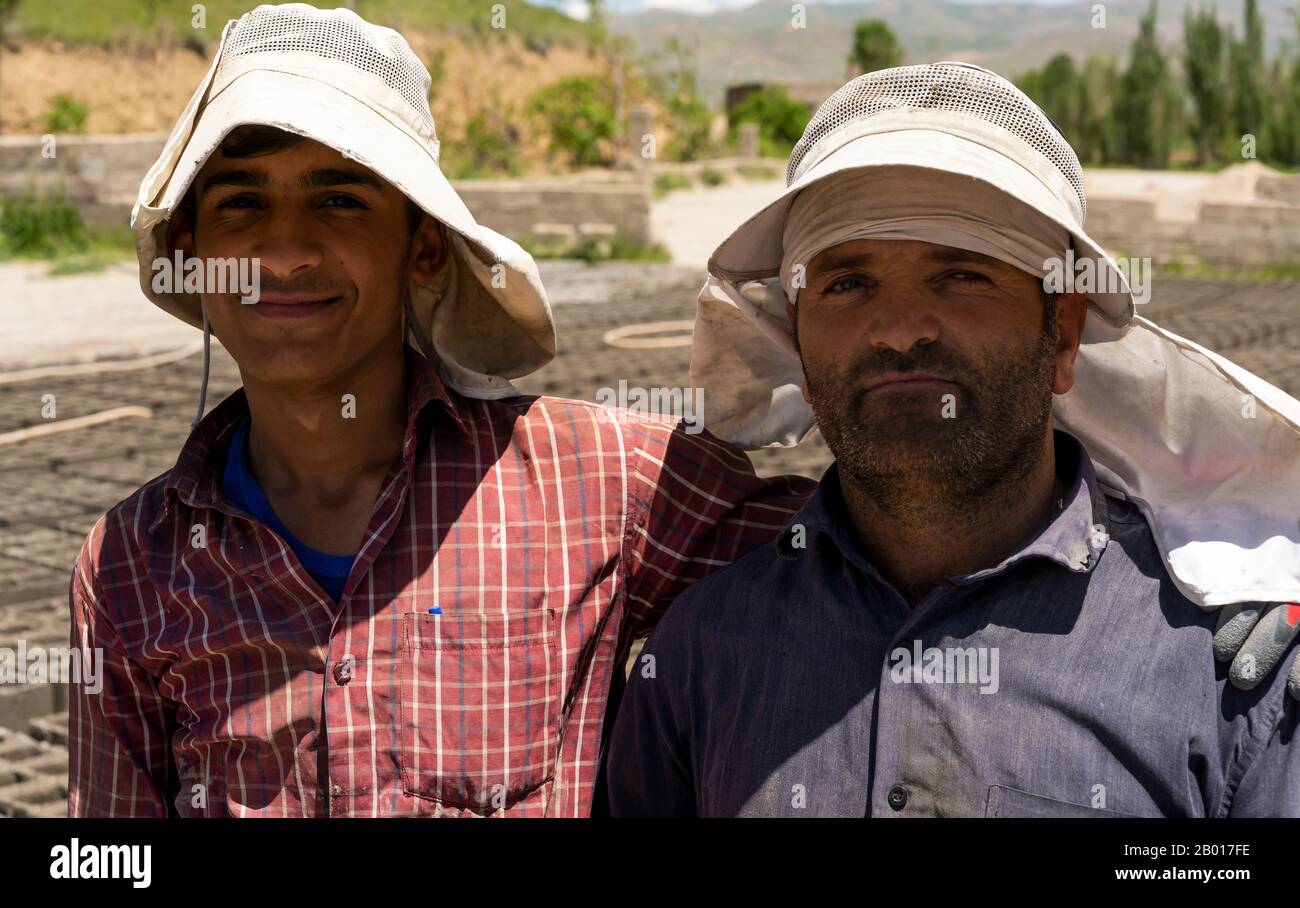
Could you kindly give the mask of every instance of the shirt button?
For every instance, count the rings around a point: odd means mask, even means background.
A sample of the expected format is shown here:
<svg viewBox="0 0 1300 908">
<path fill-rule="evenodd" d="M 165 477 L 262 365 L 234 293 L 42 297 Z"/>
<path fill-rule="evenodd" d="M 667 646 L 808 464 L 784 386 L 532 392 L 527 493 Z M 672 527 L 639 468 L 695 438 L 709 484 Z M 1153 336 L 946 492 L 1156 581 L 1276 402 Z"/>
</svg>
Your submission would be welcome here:
<svg viewBox="0 0 1300 908">
<path fill-rule="evenodd" d="M 344 685 L 352 678 L 355 664 L 355 660 L 352 655 L 348 654 L 334 664 L 334 676 L 337 684 Z"/>
<path fill-rule="evenodd" d="M 337 784 L 333 784 L 330 788 L 330 792 L 332 796 L 338 797 L 342 795 L 342 790 L 341 786 Z"/>
<path fill-rule="evenodd" d="M 891 809 L 895 811 L 901 811 L 907 804 L 909 797 L 909 792 L 903 785 L 894 785 L 890 789 L 887 795 L 887 801 Z"/>
</svg>

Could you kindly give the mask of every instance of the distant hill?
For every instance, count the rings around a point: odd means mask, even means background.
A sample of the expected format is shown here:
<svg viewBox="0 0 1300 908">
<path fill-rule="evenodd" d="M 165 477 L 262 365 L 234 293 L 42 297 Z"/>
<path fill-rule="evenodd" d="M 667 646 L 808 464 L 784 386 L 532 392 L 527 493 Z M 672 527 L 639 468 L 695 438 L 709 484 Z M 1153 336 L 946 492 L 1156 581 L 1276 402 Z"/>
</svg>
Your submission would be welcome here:
<svg viewBox="0 0 1300 908">
<path fill-rule="evenodd" d="M 46 39 L 78 44 L 107 44 L 167 36 L 191 44 L 218 40 L 223 23 L 256 7 L 259 0 L 205 0 L 206 24 L 202 31 L 192 28 L 193 4 L 187 0 L 20 0 L 6 31 L 11 40 Z M 584 41 L 590 28 L 552 8 L 533 5 L 523 0 L 352 0 L 316 0 L 317 7 L 350 6 L 363 18 L 404 32 L 408 29 L 434 31 L 461 38 L 511 31 L 526 45 L 535 49 L 554 42 L 573 43 Z M 499 2 L 506 8 L 506 29 L 492 28 L 493 7 Z"/>
<path fill-rule="evenodd" d="M 727 84 L 763 80 L 844 80 L 854 24 L 862 18 L 883 18 L 899 36 L 911 63 L 956 59 L 981 64 L 1008 76 L 1043 63 L 1059 51 L 1081 59 L 1096 52 L 1109 52 L 1124 59 L 1148 0 L 1107 0 L 1105 29 L 1091 27 L 1093 0 L 1049 6 L 1012 3 L 962 4 L 937 0 L 882 0 L 844 5 L 808 2 L 806 29 L 792 30 L 790 0 L 762 0 L 752 6 L 701 16 L 657 9 L 611 17 L 612 30 L 630 37 L 641 55 L 656 55 L 670 37 L 697 48 L 700 89 L 708 102 L 719 105 Z M 1158 29 L 1163 41 L 1181 47 L 1183 11 L 1188 5 L 1213 6 L 1240 34 L 1242 0 L 1159 0 Z M 1297 30 L 1289 10 L 1295 0 L 1259 0 L 1269 51 L 1274 53 L 1283 40 L 1296 45 Z"/>
</svg>

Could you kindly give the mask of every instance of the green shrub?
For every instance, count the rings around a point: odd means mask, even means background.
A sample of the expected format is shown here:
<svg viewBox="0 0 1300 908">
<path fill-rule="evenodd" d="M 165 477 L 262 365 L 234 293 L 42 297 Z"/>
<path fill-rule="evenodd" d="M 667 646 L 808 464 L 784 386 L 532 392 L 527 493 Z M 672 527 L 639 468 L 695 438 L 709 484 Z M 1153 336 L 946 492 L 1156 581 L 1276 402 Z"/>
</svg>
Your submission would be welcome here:
<svg viewBox="0 0 1300 908">
<path fill-rule="evenodd" d="M 658 243 L 645 244 L 634 240 L 617 231 L 611 238 L 586 237 L 570 245 L 561 247 L 551 243 L 540 242 L 535 237 L 525 236 L 519 240 L 520 245 L 536 259 L 573 259 L 594 263 L 604 261 L 635 261 L 665 263 L 672 260 L 667 248 Z"/>
<path fill-rule="evenodd" d="M 432 107 L 438 96 L 446 77 L 446 67 L 445 63 L 446 55 L 445 50 L 437 49 L 426 66 L 431 81 L 428 99 Z M 435 120 L 437 111 L 435 110 Z"/>
<path fill-rule="evenodd" d="M 511 120 L 481 113 L 471 118 L 467 124 L 464 137 L 458 142 L 446 144 L 441 163 L 444 173 L 453 179 L 466 179 L 486 177 L 517 176 L 523 171 L 518 152 L 519 133 Z"/>
<path fill-rule="evenodd" d="M 51 258 L 85 250 L 89 244 L 89 236 L 78 209 L 60 193 L 38 196 L 30 192 L 23 195 L 0 199 L 0 245 L 5 257 Z"/>
<path fill-rule="evenodd" d="M 653 194 L 655 198 L 663 198 L 671 192 L 681 189 L 689 189 L 693 185 L 690 177 L 684 173 L 672 172 L 659 173 L 655 178 L 653 186 Z"/>
<path fill-rule="evenodd" d="M 45 133 L 83 132 L 88 111 L 87 105 L 68 95 L 59 94 L 51 98 L 44 117 Z"/>
<path fill-rule="evenodd" d="M 665 150 L 667 160 L 682 161 L 695 161 L 707 157 L 712 150 L 709 136 L 713 115 L 709 107 L 695 97 L 682 98 L 674 96 L 667 101 L 666 108 L 673 137 Z"/>
<path fill-rule="evenodd" d="M 700 177 L 703 184 L 708 187 L 716 187 L 727 183 L 727 177 L 723 172 L 711 167 L 703 169 Z"/>
<path fill-rule="evenodd" d="M 737 168 L 737 173 L 743 178 L 747 180 L 772 180 L 781 178 L 782 174 L 777 170 L 773 168 L 756 165 L 742 165 Z"/>
</svg>

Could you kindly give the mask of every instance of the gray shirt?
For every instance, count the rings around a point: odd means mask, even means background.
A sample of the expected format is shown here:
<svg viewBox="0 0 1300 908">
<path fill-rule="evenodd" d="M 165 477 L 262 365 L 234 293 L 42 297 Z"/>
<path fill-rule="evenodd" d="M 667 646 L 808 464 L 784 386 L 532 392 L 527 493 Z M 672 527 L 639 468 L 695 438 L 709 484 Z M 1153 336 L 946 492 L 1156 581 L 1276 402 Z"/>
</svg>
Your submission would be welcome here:
<svg viewBox="0 0 1300 908">
<path fill-rule="evenodd" d="M 1211 649 L 1217 613 L 1201 611 L 1171 583 L 1144 517 L 1132 503 L 1102 491 L 1083 446 L 1057 431 L 1058 474 L 1074 482 L 1044 526 L 997 566 L 944 581 L 912 608 L 866 558 L 850 524 L 833 465 L 814 496 L 777 540 L 691 587 L 670 607 L 632 669 L 610 742 L 607 771 L 609 807 L 613 815 L 792 816 L 1300 816 L 1300 748 L 1295 741 L 1300 706 L 1284 692 L 1294 644 L 1281 667 L 1249 692 L 1232 687 Z"/>
</svg>

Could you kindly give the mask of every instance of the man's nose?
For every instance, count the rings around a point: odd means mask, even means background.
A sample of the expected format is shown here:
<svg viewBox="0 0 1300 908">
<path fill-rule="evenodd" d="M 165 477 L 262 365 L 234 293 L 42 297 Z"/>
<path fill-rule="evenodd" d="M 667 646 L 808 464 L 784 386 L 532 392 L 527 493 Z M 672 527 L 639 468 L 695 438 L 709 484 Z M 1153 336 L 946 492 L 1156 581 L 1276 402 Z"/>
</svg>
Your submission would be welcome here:
<svg viewBox="0 0 1300 908">
<path fill-rule="evenodd" d="M 939 337 L 941 326 L 937 313 L 926 292 L 913 288 L 900 287 L 896 288 L 882 288 L 866 308 L 867 316 L 865 331 L 867 341 L 875 348 L 887 347 L 903 354 L 916 346 L 935 342 Z"/>
<path fill-rule="evenodd" d="M 286 206 L 279 206 L 272 209 L 262 221 L 262 228 L 255 241 L 252 253 L 260 259 L 261 268 L 277 277 L 286 278 L 293 276 L 299 270 L 313 270 L 321 264 L 322 252 L 309 219 L 298 214 Z"/>
</svg>

